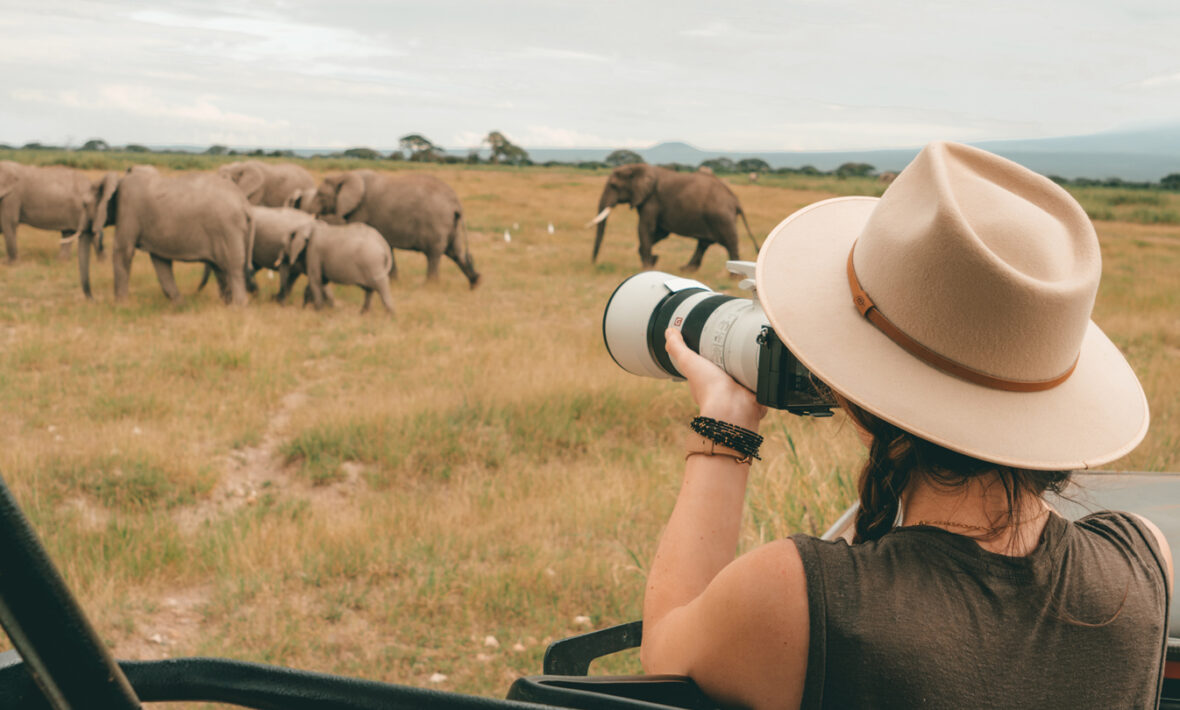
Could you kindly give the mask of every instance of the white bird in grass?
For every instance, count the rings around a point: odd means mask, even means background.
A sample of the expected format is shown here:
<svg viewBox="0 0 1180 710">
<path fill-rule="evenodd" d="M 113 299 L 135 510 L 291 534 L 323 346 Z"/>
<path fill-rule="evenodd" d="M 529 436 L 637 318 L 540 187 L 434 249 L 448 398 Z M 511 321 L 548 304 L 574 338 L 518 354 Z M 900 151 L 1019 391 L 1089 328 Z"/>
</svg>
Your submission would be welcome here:
<svg viewBox="0 0 1180 710">
<path fill-rule="evenodd" d="M 503 237 L 505 242 L 511 242 L 511 235 L 508 229 L 505 229 Z"/>
<path fill-rule="evenodd" d="M 555 231 L 554 225 L 550 222 L 549 224 L 548 222 L 548 229 L 547 227 L 548 234 L 553 235 Z"/>
</svg>

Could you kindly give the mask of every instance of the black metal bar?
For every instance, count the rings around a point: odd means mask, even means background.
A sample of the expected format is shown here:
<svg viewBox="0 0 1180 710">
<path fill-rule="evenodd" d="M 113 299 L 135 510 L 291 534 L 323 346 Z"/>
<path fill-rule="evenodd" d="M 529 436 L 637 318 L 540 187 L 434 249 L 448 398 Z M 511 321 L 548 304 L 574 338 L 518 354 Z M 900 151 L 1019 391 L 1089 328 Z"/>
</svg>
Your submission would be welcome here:
<svg viewBox="0 0 1180 710">
<path fill-rule="evenodd" d="M 47 555 L 30 523 L 23 514 L 4 481 L 0 477 L 0 622 L 50 706 L 58 710 L 76 710 L 84 708 L 101 708 L 113 710 L 139 710 L 140 704 L 128 681 L 92 627 Z"/>
<path fill-rule="evenodd" d="M 583 676 L 587 674 L 591 662 L 600 657 L 631 648 L 639 646 L 642 639 L 642 621 L 635 621 L 606 628 L 559 640 L 551 644 L 546 651 L 543 661 L 543 674 L 550 675 Z"/>
</svg>

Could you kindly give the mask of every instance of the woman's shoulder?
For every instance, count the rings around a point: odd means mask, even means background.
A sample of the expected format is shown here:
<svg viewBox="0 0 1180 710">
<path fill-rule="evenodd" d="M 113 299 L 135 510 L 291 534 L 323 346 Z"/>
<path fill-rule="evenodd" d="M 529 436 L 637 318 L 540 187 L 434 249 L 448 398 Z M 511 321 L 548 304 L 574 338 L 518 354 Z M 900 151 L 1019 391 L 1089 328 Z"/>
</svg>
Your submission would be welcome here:
<svg viewBox="0 0 1180 710">
<path fill-rule="evenodd" d="M 1166 580 L 1169 592 L 1172 586 L 1173 564 L 1169 543 L 1160 529 L 1148 519 L 1138 514 L 1119 511 L 1104 510 L 1095 512 L 1078 519 L 1074 524 L 1075 528 L 1083 533 L 1105 540 L 1138 557 L 1149 555 L 1156 564 Z"/>
</svg>

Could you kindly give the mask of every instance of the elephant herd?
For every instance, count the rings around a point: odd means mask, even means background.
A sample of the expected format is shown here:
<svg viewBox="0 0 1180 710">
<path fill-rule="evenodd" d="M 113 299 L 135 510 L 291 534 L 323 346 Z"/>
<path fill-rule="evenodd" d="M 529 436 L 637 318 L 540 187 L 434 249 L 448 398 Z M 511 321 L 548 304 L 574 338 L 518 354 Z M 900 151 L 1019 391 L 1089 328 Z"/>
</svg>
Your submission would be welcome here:
<svg viewBox="0 0 1180 710">
<path fill-rule="evenodd" d="M 148 252 L 163 292 L 175 302 L 182 299 L 171 268 L 174 261 L 205 263 L 206 277 L 215 276 L 224 301 L 243 305 L 256 287 L 252 275 L 261 268 L 280 273 L 278 300 L 285 300 L 300 273 L 309 277 L 303 300 L 319 307 L 332 302 L 328 283 L 353 284 L 365 290 L 364 313 L 375 291 L 388 311 L 393 310 L 388 281 L 396 275 L 393 248 L 422 251 L 428 259 L 428 280 L 438 279 L 438 263 L 444 254 L 457 264 L 473 289 L 480 281 L 469 248 L 462 208 L 454 191 L 442 181 L 425 175 L 385 175 L 364 169 L 328 176 L 319 186 L 302 166 L 248 161 L 222 166 L 216 173 L 199 172 L 167 176 L 148 165 L 135 166 L 122 173 L 108 172 L 94 182 L 79 171 L 61 166 L 41 167 L 0 160 L 0 222 L 10 263 L 17 259 L 16 229 L 19 223 L 62 233 L 62 255 L 67 257 L 71 242 L 78 241 L 79 277 L 83 293 L 90 299 L 90 253 L 104 254 L 104 227 L 115 226 L 112 253 L 115 300 L 126 299 L 132 259 L 137 249 Z"/>
<path fill-rule="evenodd" d="M 135 166 L 122 173 L 108 172 L 94 182 L 78 170 L 59 166 L 39 167 L 0 160 L 0 220 L 9 262 L 17 260 L 17 225 L 22 224 L 62 233 L 61 257 L 68 257 L 71 243 L 77 240 L 80 287 L 90 299 L 90 253 L 104 254 L 104 227 L 115 226 L 112 253 L 115 300 L 126 299 L 132 259 L 137 249 L 148 252 L 163 292 L 175 302 L 182 298 L 171 269 L 174 261 L 205 263 L 206 271 L 200 287 L 213 275 L 226 303 L 244 304 L 256 286 L 252 275 L 261 268 L 279 272 L 278 301 L 285 301 L 300 273 L 308 276 L 303 303 L 321 307 L 332 302 L 328 283 L 357 285 L 365 291 L 364 313 L 375 290 L 387 310 L 393 312 L 388 280 L 397 276 L 394 249 L 414 250 L 427 255 L 427 280 L 436 280 L 442 255 L 455 262 L 473 289 L 481 282 L 470 252 L 462 206 L 453 190 L 438 178 L 416 173 L 392 174 L 360 169 L 326 176 L 318 185 L 308 170 L 292 163 L 236 162 L 219 167 L 218 171 L 165 175 L 148 165 Z M 652 245 L 673 233 L 697 239 L 697 248 L 684 270 L 696 270 L 709 244 L 722 244 L 731 259 L 739 259 L 736 218 L 746 219 L 736 195 L 713 174 L 680 173 L 642 163 L 617 167 L 609 177 L 600 198 L 592 260 L 598 257 L 608 213 L 618 204 L 629 204 L 638 211 L 639 254 L 645 269 L 656 265 Z M 758 249 L 747 222 L 746 231 Z"/>
</svg>

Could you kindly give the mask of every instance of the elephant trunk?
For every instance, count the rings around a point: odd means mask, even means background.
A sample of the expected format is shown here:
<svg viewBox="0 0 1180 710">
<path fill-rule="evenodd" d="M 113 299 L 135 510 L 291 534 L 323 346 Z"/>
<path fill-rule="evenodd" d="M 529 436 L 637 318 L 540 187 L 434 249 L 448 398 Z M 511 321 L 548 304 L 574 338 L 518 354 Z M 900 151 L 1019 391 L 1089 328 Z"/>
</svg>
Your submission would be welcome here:
<svg viewBox="0 0 1180 710">
<path fill-rule="evenodd" d="M 598 215 L 592 223 L 596 222 L 596 235 L 592 255 L 592 262 L 596 262 L 597 258 L 605 232 L 607 218 L 611 209 L 618 203 L 617 195 L 608 183 L 601 196 L 598 207 L 599 211 Z"/>
</svg>

